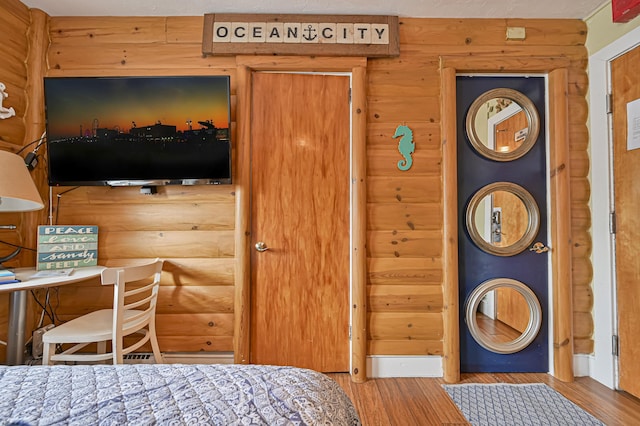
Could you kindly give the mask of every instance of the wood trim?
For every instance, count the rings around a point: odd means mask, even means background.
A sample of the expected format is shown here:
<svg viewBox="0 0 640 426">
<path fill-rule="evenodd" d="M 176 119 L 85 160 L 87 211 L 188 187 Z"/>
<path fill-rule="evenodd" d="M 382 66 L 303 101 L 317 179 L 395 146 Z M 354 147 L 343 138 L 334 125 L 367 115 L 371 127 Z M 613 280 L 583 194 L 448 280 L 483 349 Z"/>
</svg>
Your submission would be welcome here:
<svg viewBox="0 0 640 426">
<path fill-rule="evenodd" d="M 521 71 L 549 73 L 550 86 L 549 101 L 550 130 L 553 136 L 550 145 L 552 162 L 550 167 L 552 204 L 550 222 L 552 255 L 551 259 L 553 307 L 554 376 L 563 381 L 573 381 L 572 298 L 571 271 L 571 217 L 566 213 L 571 211 L 569 162 L 568 111 L 568 60 L 564 58 L 503 58 L 499 61 L 481 55 L 473 58 L 446 56 L 440 58 L 442 86 L 443 178 L 443 194 L 445 202 L 444 253 L 444 287 L 445 308 L 443 317 L 444 337 L 443 347 L 444 353 L 443 369 L 445 381 L 450 382 L 459 381 L 459 351 L 456 359 L 450 358 L 453 348 L 459 348 L 459 316 L 447 312 L 447 301 L 451 300 L 455 290 L 455 303 L 458 296 L 457 265 L 457 230 L 451 231 L 447 225 L 454 223 L 457 228 L 457 205 L 454 209 L 448 204 L 457 198 L 457 179 L 455 169 L 457 154 L 455 147 L 445 143 L 455 136 L 456 110 L 455 73 L 517 72 Z"/>
<path fill-rule="evenodd" d="M 442 135 L 444 214 L 443 237 L 443 258 L 444 274 L 443 281 L 444 285 L 443 294 L 443 331 L 444 335 L 443 350 L 443 377 L 446 383 L 454 383 L 460 381 L 460 348 L 459 325 L 459 295 L 458 272 L 458 252 L 457 159 L 456 93 L 456 69 L 449 67 L 442 69 L 441 75 Z"/>
<path fill-rule="evenodd" d="M 352 151 L 353 155 L 352 166 L 352 247 L 351 267 L 352 271 L 352 381 L 357 382 L 366 382 L 367 322 L 366 272 L 367 258 L 366 246 L 367 228 L 366 147 L 367 121 L 366 77 L 367 73 L 366 67 L 354 67 L 352 71 Z"/>
<path fill-rule="evenodd" d="M 522 72 L 549 72 L 555 69 L 564 68 L 569 68 L 571 64 L 570 59 L 562 57 L 530 57 L 522 58 L 488 55 L 478 55 L 473 57 L 465 56 L 441 56 L 441 63 L 446 63 L 446 68 L 453 68 L 460 72 L 471 73 L 476 72 L 483 73 L 494 72 L 498 73 L 503 72 L 515 73 Z"/>
<path fill-rule="evenodd" d="M 236 156 L 234 164 L 235 174 L 236 213 L 235 242 L 236 263 L 234 309 L 234 362 L 240 364 L 246 364 L 250 362 L 250 274 L 250 172 L 251 98 L 251 70 L 244 66 L 238 66 L 237 71 L 238 80 L 236 91 L 238 102 L 236 123 L 237 121 L 238 141 L 236 147 Z"/>
<path fill-rule="evenodd" d="M 254 71 L 293 71 L 316 72 L 341 72 L 352 71 L 353 68 L 367 66 L 366 58 L 323 57 L 319 58 L 315 57 L 289 56 L 236 56 L 236 62 L 238 66 L 245 66 Z"/>
<path fill-rule="evenodd" d="M 353 382 L 363 382 L 367 379 L 366 362 L 367 332 L 366 281 L 366 170 L 367 96 L 366 92 L 367 72 L 367 58 L 339 58 L 291 57 L 237 56 L 238 80 L 237 92 L 238 98 L 238 138 L 236 170 L 240 170 L 236 176 L 237 217 L 236 238 L 236 255 L 238 259 L 236 275 L 236 323 L 234 327 L 235 338 L 234 342 L 235 362 L 241 359 L 249 360 L 250 346 L 250 335 L 248 327 L 250 323 L 250 217 L 249 171 L 250 158 L 251 74 L 256 71 L 348 72 L 352 73 L 352 109 L 353 113 L 352 132 L 352 185 L 351 216 L 355 223 L 351 229 L 352 237 L 351 283 L 352 301 L 352 369 L 351 374 Z"/>
<path fill-rule="evenodd" d="M 552 244 L 551 248 L 553 287 L 553 351 L 554 375 L 565 382 L 573 381 L 573 327 L 571 237 L 571 217 L 566 213 L 571 211 L 569 133 L 568 124 L 569 120 L 568 105 L 568 73 L 565 68 L 549 72 L 549 110 L 551 139 L 550 146 L 550 161 L 551 219 L 550 223 Z"/>
</svg>

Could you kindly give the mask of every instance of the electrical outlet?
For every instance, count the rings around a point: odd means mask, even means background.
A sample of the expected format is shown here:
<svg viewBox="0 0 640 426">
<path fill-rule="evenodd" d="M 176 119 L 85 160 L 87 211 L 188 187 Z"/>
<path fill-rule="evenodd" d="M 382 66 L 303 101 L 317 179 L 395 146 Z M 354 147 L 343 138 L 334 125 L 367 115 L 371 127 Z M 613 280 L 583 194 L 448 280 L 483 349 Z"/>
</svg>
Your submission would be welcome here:
<svg viewBox="0 0 640 426">
<path fill-rule="evenodd" d="M 43 341 L 42 339 L 45 332 L 55 327 L 53 324 L 49 324 L 38 329 L 33 332 L 32 341 L 32 356 L 37 359 L 42 357 L 43 351 Z"/>
</svg>

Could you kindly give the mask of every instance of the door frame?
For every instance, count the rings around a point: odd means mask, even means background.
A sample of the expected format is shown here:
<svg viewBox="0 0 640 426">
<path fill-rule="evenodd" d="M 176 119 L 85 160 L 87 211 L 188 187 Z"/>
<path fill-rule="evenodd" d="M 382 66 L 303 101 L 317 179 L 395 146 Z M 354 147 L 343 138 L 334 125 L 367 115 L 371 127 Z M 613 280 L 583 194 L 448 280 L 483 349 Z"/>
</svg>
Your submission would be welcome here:
<svg viewBox="0 0 640 426">
<path fill-rule="evenodd" d="M 442 56 L 440 60 L 441 72 L 441 97 L 444 210 L 443 247 L 444 274 L 443 281 L 444 291 L 443 322 L 444 330 L 443 353 L 443 377 L 446 383 L 460 382 L 460 357 L 458 261 L 457 149 L 456 108 L 456 78 L 458 74 L 484 73 L 505 74 L 524 73 L 546 74 L 548 83 L 548 156 L 549 160 L 548 175 L 550 202 L 548 224 L 550 233 L 551 261 L 550 285 L 551 327 L 549 340 L 552 345 L 552 357 L 551 374 L 563 381 L 573 381 L 573 324 L 571 256 L 571 217 L 567 213 L 571 209 L 570 192 L 570 158 L 568 118 L 568 76 L 569 60 L 565 58 L 549 58 L 539 59 L 530 57 L 512 58 L 484 57 Z"/>
<path fill-rule="evenodd" d="M 640 46 L 640 27 L 637 27 L 589 57 L 589 66 L 588 70 L 590 89 L 589 108 L 591 118 L 590 122 L 591 194 L 592 232 L 593 245 L 592 252 L 594 292 L 594 354 L 590 357 L 587 374 L 591 377 L 612 389 L 619 388 L 617 372 L 617 359 L 612 352 L 612 336 L 617 334 L 617 311 L 615 277 L 615 252 L 614 238 L 610 231 L 610 215 L 613 210 L 613 199 L 611 191 L 613 184 L 612 154 L 613 142 L 611 135 L 612 123 L 608 114 L 605 100 L 611 91 L 611 61 L 633 49 Z M 606 140 L 607 143 L 592 143 Z"/>
<path fill-rule="evenodd" d="M 251 286 L 250 259 L 251 242 L 250 209 L 250 190 L 251 100 L 253 72 L 327 72 L 346 73 L 351 75 L 351 101 L 350 194 L 350 258 L 351 332 L 350 375 L 353 382 L 363 382 L 367 380 L 366 361 L 367 339 L 366 314 L 366 141 L 367 107 L 366 97 L 367 58 L 324 57 L 319 59 L 313 57 L 259 56 L 236 56 L 237 100 L 236 110 L 237 140 L 234 154 L 236 207 L 235 246 L 236 263 L 234 308 L 234 363 L 249 364 L 251 347 L 250 338 L 250 290 Z"/>
</svg>

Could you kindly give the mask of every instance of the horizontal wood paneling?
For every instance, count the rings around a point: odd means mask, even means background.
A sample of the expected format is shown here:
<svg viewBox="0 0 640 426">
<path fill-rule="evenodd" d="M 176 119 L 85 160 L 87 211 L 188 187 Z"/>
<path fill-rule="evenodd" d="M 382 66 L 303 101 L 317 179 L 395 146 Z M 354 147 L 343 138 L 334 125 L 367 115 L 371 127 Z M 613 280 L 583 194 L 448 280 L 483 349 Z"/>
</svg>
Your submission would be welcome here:
<svg viewBox="0 0 640 426">
<path fill-rule="evenodd" d="M 442 348 L 443 346 L 442 342 L 439 338 L 438 340 L 370 340 L 368 344 L 368 353 L 382 355 L 396 355 L 417 354 L 442 356 L 443 352 Z"/>
<path fill-rule="evenodd" d="M 397 258 L 404 257 L 413 258 L 436 257 L 440 257 L 442 252 L 442 248 L 439 242 L 442 236 L 440 231 L 422 231 L 400 230 L 394 230 L 392 231 L 374 231 L 368 232 L 367 245 L 367 251 L 368 257 L 393 257 Z"/>
<path fill-rule="evenodd" d="M 552 67 L 559 63 L 569 66 L 570 140 L 574 298 L 576 329 L 575 351 L 592 349 L 590 333 L 591 279 L 590 240 L 588 131 L 586 127 L 588 78 L 586 74 L 585 23 L 577 20 L 461 19 L 435 19 L 401 18 L 400 23 L 401 56 L 367 60 L 367 261 L 369 354 L 411 355 L 442 354 L 442 238 L 443 212 L 441 130 L 440 57 L 449 55 L 490 64 L 497 70 L 516 72 L 547 64 Z M 233 312 L 235 201 L 234 186 L 217 187 L 163 187 L 155 197 L 142 196 L 133 188 L 79 188 L 64 194 L 54 204 L 54 219 L 59 223 L 94 223 L 100 226 L 100 261 L 109 264 L 136 262 L 158 256 L 167 258 L 159 304 L 160 349 L 167 351 L 232 351 L 233 332 L 226 317 Z M 84 17 L 80 18 L 51 17 L 48 76 L 109 75 L 165 75 L 230 74 L 233 104 L 232 117 L 235 121 L 236 57 L 202 57 L 201 48 L 203 17 L 131 18 Z M 400 123 L 412 128 L 416 146 L 412 168 L 405 172 L 398 170 L 398 141 L 391 136 Z M 294 70 L 314 70 L 314 64 L 327 59 L 317 58 L 282 58 Z M 524 41 L 506 41 L 506 26 L 525 26 L 527 37 Z M 242 57 L 243 64 L 264 64 L 270 57 Z M 225 319 L 210 330 L 206 319 L 214 315 Z M 79 302 L 60 307 L 70 314 L 79 313 Z M 89 299 L 91 292 L 70 289 L 81 301 Z M 178 328 L 173 321 L 186 321 L 190 327 Z M 20 138 L 20 130 L 9 139 Z M 58 188 L 56 194 L 68 189 Z"/>
<path fill-rule="evenodd" d="M 415 285 L 376 285 L 368 286 L 367 295 L 369 299 L 369 303 L 368 307 L 371 312 L 441 312 L 443 304 L 442 301 L 442 292 L 440 288 L 436 286 L 425 286 L 421 284 Z"/>
<path fill-rule="evenodd" d="M 0 150 L 5 150 L 16 153 L 21 150 L 27 142 L 27 126 L 31 126 L 32 122 L 26 123 L 25 118 L 30 101 L 37 105 L 38 101 L 30 100 L 27 91 L 29 84 L 27 69 L 27 64 L 30 50 L 29 27 L 31 23 L 31 16 L 28 8 L 18 0 L 3 0 L 0 4 L 0 27 L 3 41 L 0 47 L 0 82 L 5 84 L 8 97 L 2 101 L 2 106 L 6 108 L 12 107 L 17 112 L 15 116 L 0 121 Z M 26 214 L 14 213 L 1 213 L 0 218 L 0 224 L 13 224 L 17 226 L 17 230 L 0 230 L 0 240 L 13 244 L 32 246 L 27 236 L 29 225 Z M 0 340 L 7 341 L 8 309 L 9 296 L 3 293 L 0 297 Z M 5 266 L 20 266 L 29 255 L 28 250 L 23 250 L 22 254 L 6 263 Z M 0 258 L 13 252 L 14 248 L 8 245 L 0 243 Z M 6 345 L 0 345 L 0 363 L 6 359 Z M 31 318 L 27 318 L 26 329 L 32 326 Z"/>
<path fill-rule="evenodd" d="M 369 257 L 367 264 L 368 284 L 374 285 L 405 284 L 415 284 L 441 286 L 442 282 L 442 261 L 440 257 L 424 258 L 394 258 Z"/>
<path fill-rule="evenodd" d="M 121 44 L 146 44 L 153 43 L 157 44 L 166 42 L 166 17 L 102 17 L 98 19 L 79 19 L 75 17 L 57 17 L 51 21 L 50 30 L 57 42 L 66 46 L 77 45 L 85 49 L 92 44 L 98 45 L 101 50 L 106 43 Z"/>
<path fill-rule="evenodd" d="M 29 10 L 21 1 L 17 0 L 4 0 L 2 6 L 2 15 L 12 20 L 19 21 L 23 28 L 27 28 L 30 23 L 30 17 Z"/>
<path fill-rule="evenodd" d="M 440 72 L 439 62 L 441 57 L 454 58 L 460 69 L 469 70 L 479 69 L 511 73 L 554 68 L 559 66 L 568 67 L 569 123 L 571 182 L 571 205 L 574 300 L 578 333 L 574 347 L 577 352 L 592 349 L 590 313 L 592 305 L 590 254 L 591 250 L 589 202 L 590 198 L 587 116 L 586 94 L 588 90 L 588 78 L 586 74 L 587 54 L 584 44 L 586 37 L 586 24 L 578 20 L 462 19 L 427 19 L 401 18 L 400 23 L 401 56 L 396 58 L 383 58 L 369 61 L 368 164 L 368 255 L 369 311 L 383 310 L 402 318 L 402 311 L 419 302 L 415 299 L 404 299 L 405 292 L 420 285 L 437 290 L 437 294 L 427 293 L 435 300 L 442 301 L 442 244 L 443 208 L 442 180 Z M 442 353 L 442 344 L 435 349 L 423 342 L 438 342 L 441 336 L 434 331 L 418 343 L 406 344 L 405 324 L 397 323 L 395 334 L 372 332 L 368 347 L 371 354 L 415 354 Z M 412 129 L 415 145 L 412 168 L 404 173 L 397 169 L 398 152 L 397 141 L 391 139 L 396 127 L 403 123 Z M 507 26 L 525 27 L 526 39 L 522 41 L 506 41 Z M 441 309 L 440 305 L 429 305 L 431 309 Z M 407 312 L 404 318 L 408 321 L 412 316 Z M 390 286 L 396 286 L 400 289 L 392 292 Z M 415 289 L 415 298 L 423 293 Z"/>
<path fill-rule="evenodd" d="M 370 229 L 375 230 L 395 229 L 404 230 L 441 230 L 442 224 L 441 207 L 439 203 L 369 203 L 367 210 L 367 223 L 371 224 Z"/>
<path fill-rule="evenodd" d="M 406 177 L 402 176 L 384 177 L 372 176 L 367 179 L 367 199 L 372 205 L 376 203 L 388 203 L 392 202 L 397 203 L 428 203 L 432 204 L 441 202 L 442 197 L 442 190 L 439 176 L 428 176 L 420 177 L 408 176 Z"/>
<path fill-rule="evenodd" d="M 373 340 L 397 340 L 401 339 L 414 340 L 432 340 L 432 338 L 442 339 L 442 315 L 439 313 L 413 313 L 409 314 L 401 312 L 373 312 L 369 314 L 369 338 Z"/>
<path fill-rule="evenodd" d="M 235 185 L 205 186 L 159 186 L 158 193 L 150 196 L 140 194 L 139 188 L 108 188 L 100 187 L 54 188 L 54 222 L 61 224 L 94 224 L 99 226 L 99 262 L 108 266 L 138 263 L 157 257 L 165 259 L 157 309 L 157 328 L 161 350 L 183 352 L 196 351 L 227 352 L 233 350 L 233 330 L 235 278 Z M 229 75 L 231 79 L 232 120 L 235 120 L 236 67 L 235 58 L 204 58 L 201 53 L 202 17 L 53 17 L 50 26 L 49 76 L 188 75 Z M 62 303 L 58 311 L 70 317 L 80 315 L 97 304 L 110 304 L 110 289 L 101 288 L 96 282 L 60 288 Z M 232 122 L 232 141 L 235 136 L 235 122 Z M 100 53 L 87 56 L 87 51 Z"/>
<path fill-rule="evenodd" d="M 368 176 L 392 176 L 398 172 L 397 163 L 404 158 L 398 153 L 397 148 L 395 150 L 391 149 L 383 149 L 369 150 L 367 153 L 367 164 Z M 413 161 L 410 175 L 416 175 L 439 176 L 441 172 L 440 162 L 441 158 L 438 151 L 428 150 L 418 150 L 412 155 Z"/>
<path fill-rule="evenodd" d="M 530 46 L 583 46 L 586 40 L 586 25 L 581 21 L 533 19 L 431 19 L 401 18 L 401 44 L 434 45 L 445 46 L 445 52 L 455 45 L 464 46 L 472 50 L 477 46 L 500 46 L 510 43 Z M 526 43 L 509 41 L 506 40 L 506 31 L 509 26 L 516 27 L 524 27 L 526 31 Z"/>
<path fill-rule="evenodd" d="M 130 257 L 161 258 L 167 258 L 174 257 L 179 253 L 200 257 L 234 257 L 234 238 L 233 231 L 190 231 L 186 232 L 178 230 L 158 231 L 110 231 L 103 228 L 99 233 L 99 257 L 104 260 L 113 257 L 126 258 Z M 71 224 L 68 222 L 59 222 L 63 224 Z"/>
<path fill-rule="evenodd" d="M 234 206 L 230 203 L 226 209 L 215 203 L 183 203 L 167 202 L 165 203 L 133 203 L 128 206 L 128 214 L 123 218 L 121 206 L 112 204 L 101 206 L 98 212 L 94 205 L 79 205 L 71 207 L 64 215 L 65 221 L 72 223 L 88 223 L 114 231 L 160 231 L 170 228 L 175 230 L 186 231 L 191 230 L 196 231 L 234 230 Z"/>
</svg>

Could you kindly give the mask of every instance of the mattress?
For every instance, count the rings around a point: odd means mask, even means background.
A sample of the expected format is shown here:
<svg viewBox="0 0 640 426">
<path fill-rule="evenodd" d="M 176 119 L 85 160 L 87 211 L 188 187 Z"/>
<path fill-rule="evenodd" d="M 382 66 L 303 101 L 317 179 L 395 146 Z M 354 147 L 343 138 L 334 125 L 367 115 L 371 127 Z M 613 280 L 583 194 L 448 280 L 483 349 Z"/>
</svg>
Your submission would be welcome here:
<svg viewBox="0 0 640 426">
<path fill-rule="evenodd" d="M 0 366 L 0 425 L 251 425 L 361 425 L 357 413 L 348 397 L 336 382 L 325 375 L 311 370 L 291 367 L 252 365 L 123 364 L 111 365 Z"/>
</svg>

